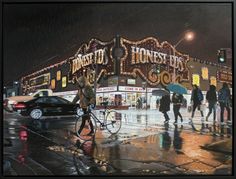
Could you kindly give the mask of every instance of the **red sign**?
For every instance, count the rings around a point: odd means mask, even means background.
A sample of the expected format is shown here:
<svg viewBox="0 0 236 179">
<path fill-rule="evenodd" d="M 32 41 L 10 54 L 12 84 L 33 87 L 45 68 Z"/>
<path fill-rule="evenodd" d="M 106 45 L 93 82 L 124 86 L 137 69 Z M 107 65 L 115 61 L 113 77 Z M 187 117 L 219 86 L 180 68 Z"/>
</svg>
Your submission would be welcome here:
<svg viewBox="0 0 236 179">
<path fill-rule="evenodd" d="M 222 82 L 226 82 L 232 84 L 232 73 L 231 72 L 223 71 L 217 71 L 217 79 Z"/>
</svg>

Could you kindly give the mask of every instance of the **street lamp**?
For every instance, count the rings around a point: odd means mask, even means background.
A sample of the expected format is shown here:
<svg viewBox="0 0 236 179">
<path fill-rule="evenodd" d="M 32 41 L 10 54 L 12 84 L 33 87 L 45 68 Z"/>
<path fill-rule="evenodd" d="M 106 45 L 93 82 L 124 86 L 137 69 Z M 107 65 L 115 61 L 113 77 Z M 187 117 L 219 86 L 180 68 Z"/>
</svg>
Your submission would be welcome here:
<svg viewBox="0 0 236 179">
<path fill-rule="evenodd" d="M 184 40 L 190 41 L 193 40 L 194 36 L 194 33 L 191 31 L 189 31 L 185 33 L 184 37 L 179 40 L 174 46 L 173 54 L 173 58 L 175 55 L 176 47 Z M 175 60 L 174 67 L 172 78 L 172 82 L 175 82 L 176 73 L 176 69 L 175 66 L 176 62 Z"/>
</svg>

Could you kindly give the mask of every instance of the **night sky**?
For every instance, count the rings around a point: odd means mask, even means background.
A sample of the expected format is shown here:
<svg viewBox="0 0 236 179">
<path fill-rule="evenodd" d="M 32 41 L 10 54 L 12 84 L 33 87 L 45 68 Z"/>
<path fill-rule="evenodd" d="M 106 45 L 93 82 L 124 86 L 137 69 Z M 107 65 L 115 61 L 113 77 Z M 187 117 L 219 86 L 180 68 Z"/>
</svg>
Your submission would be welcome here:
<svg viewBox="0 0 236 179">
<path fill-rule="evenodd" d="M 91 38 L 97 38 L 103 41 L 109 41 L 119 34 L 120 36 L 133 41 L 143 39 L 151 36 L 157 38 L 160 42 L 167 41 L 173 45 L 177 43 L 182 37 L 186 30 L 193 30 L 196 35 L 194 40 L 190 42 L 184 41 L 178 45 L 177 50 L 190 56 L 195 58 L 217 62 L 217 50 L 221 48 L 232 48 L 232 11 L 230 3 L 178 3 L 95 3 L 51 4 L 27 4 L 4 4 L 3 9 L 3 57 L 4 85 L 11 85 L 13 80 L 17 80 L 21 77 L 39 69 L 53 62 L 51 57 L 60 56 L 65 53 L 75 44 L 79 46 L 84 42 L 88 43 Z"/>
</svg>

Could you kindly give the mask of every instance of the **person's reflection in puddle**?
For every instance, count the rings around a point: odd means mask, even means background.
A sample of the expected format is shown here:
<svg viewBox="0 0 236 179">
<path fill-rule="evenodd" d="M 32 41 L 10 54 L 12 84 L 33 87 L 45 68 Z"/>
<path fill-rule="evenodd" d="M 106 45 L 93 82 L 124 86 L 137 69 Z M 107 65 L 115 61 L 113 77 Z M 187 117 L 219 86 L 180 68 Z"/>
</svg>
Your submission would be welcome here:
<svg viewBox="0 0 236 179">
<path fill-rule="evenodd" d="M 224 130 L 225 125 L 223 124 L 221 124 L 220 127 L 220 135 L 222 139 L 224 136 L 225 131 Z"/>
<path fill-rule="evenodd" d="M 44 132 L 48 130 L 49 128 L 49 122 L 45 120 L 33 120 L 30 126 L 28 127 L 31 128 L 32 128 L 38 131 L 39 132 Z"/>
<path fill-rule="evenodd" d="M 178 130 L 178 125 L 174 125 L 175 129 L 174 130 L 174 134 L 173 145 L 174 149 L 177 154 L 183 154 L 182 150 L 181 152 L 183 140 L 181 136 L 180 138 L 180 132 L 182 132 Z"/>
<path fill-rule="evenodd" d="M 171 146 L 171 137 L 169 135 L 169 130 L 168 132 L 169 126 L 169 124 L 167 123 L 164 124 L 165 130 L 160 136 L 161 137 L 160 139 L 161 149 L 162 147 L 165 151 L 169 151 L 169 150 Z"/>
</svg>

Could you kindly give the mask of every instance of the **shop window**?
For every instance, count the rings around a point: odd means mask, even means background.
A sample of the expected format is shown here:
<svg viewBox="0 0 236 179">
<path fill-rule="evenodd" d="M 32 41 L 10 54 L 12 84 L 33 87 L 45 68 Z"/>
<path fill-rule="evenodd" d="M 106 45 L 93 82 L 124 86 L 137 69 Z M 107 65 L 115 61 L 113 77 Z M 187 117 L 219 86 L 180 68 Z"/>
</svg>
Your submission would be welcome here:
<svg viewBox="0 0 236 179">
<path fill-rule="evenodd" d="M 210 79 L 210 85 L 212 85 L 216 86 L 217 84 L 216 77 L 215 76 L 211 76 Z"/>
<path fill-rule="evenodd" d="M 195 83 L 198 87 L 200 84 L 200 76 L 197 74 L 193 74 L 192 77 L 192 84 L 195 85 Z"/>
<path fill-rule="evenodd" d="M 67 77 L 65 75 L 62 79 L 62 86 L 63 88 L 67 86 Z"/>
<path fill-rule="evenodd" d="M 57 81 L 61 80 L 61 71 L 59 71 L 61 70 L 57 71 L 56 79 Z"/>
<path fill-rule="evenodd" d="M 55 89 L 55 79 L 52 79 L 51 82 L 51 89 Z"/>
<path fill-rule="evenodd" d="M 202 72 L 202 79 L 204 80 L 208 80 L 208 68 L 207 67 L 203 67 L 201 68 Z"/>
</svg>

